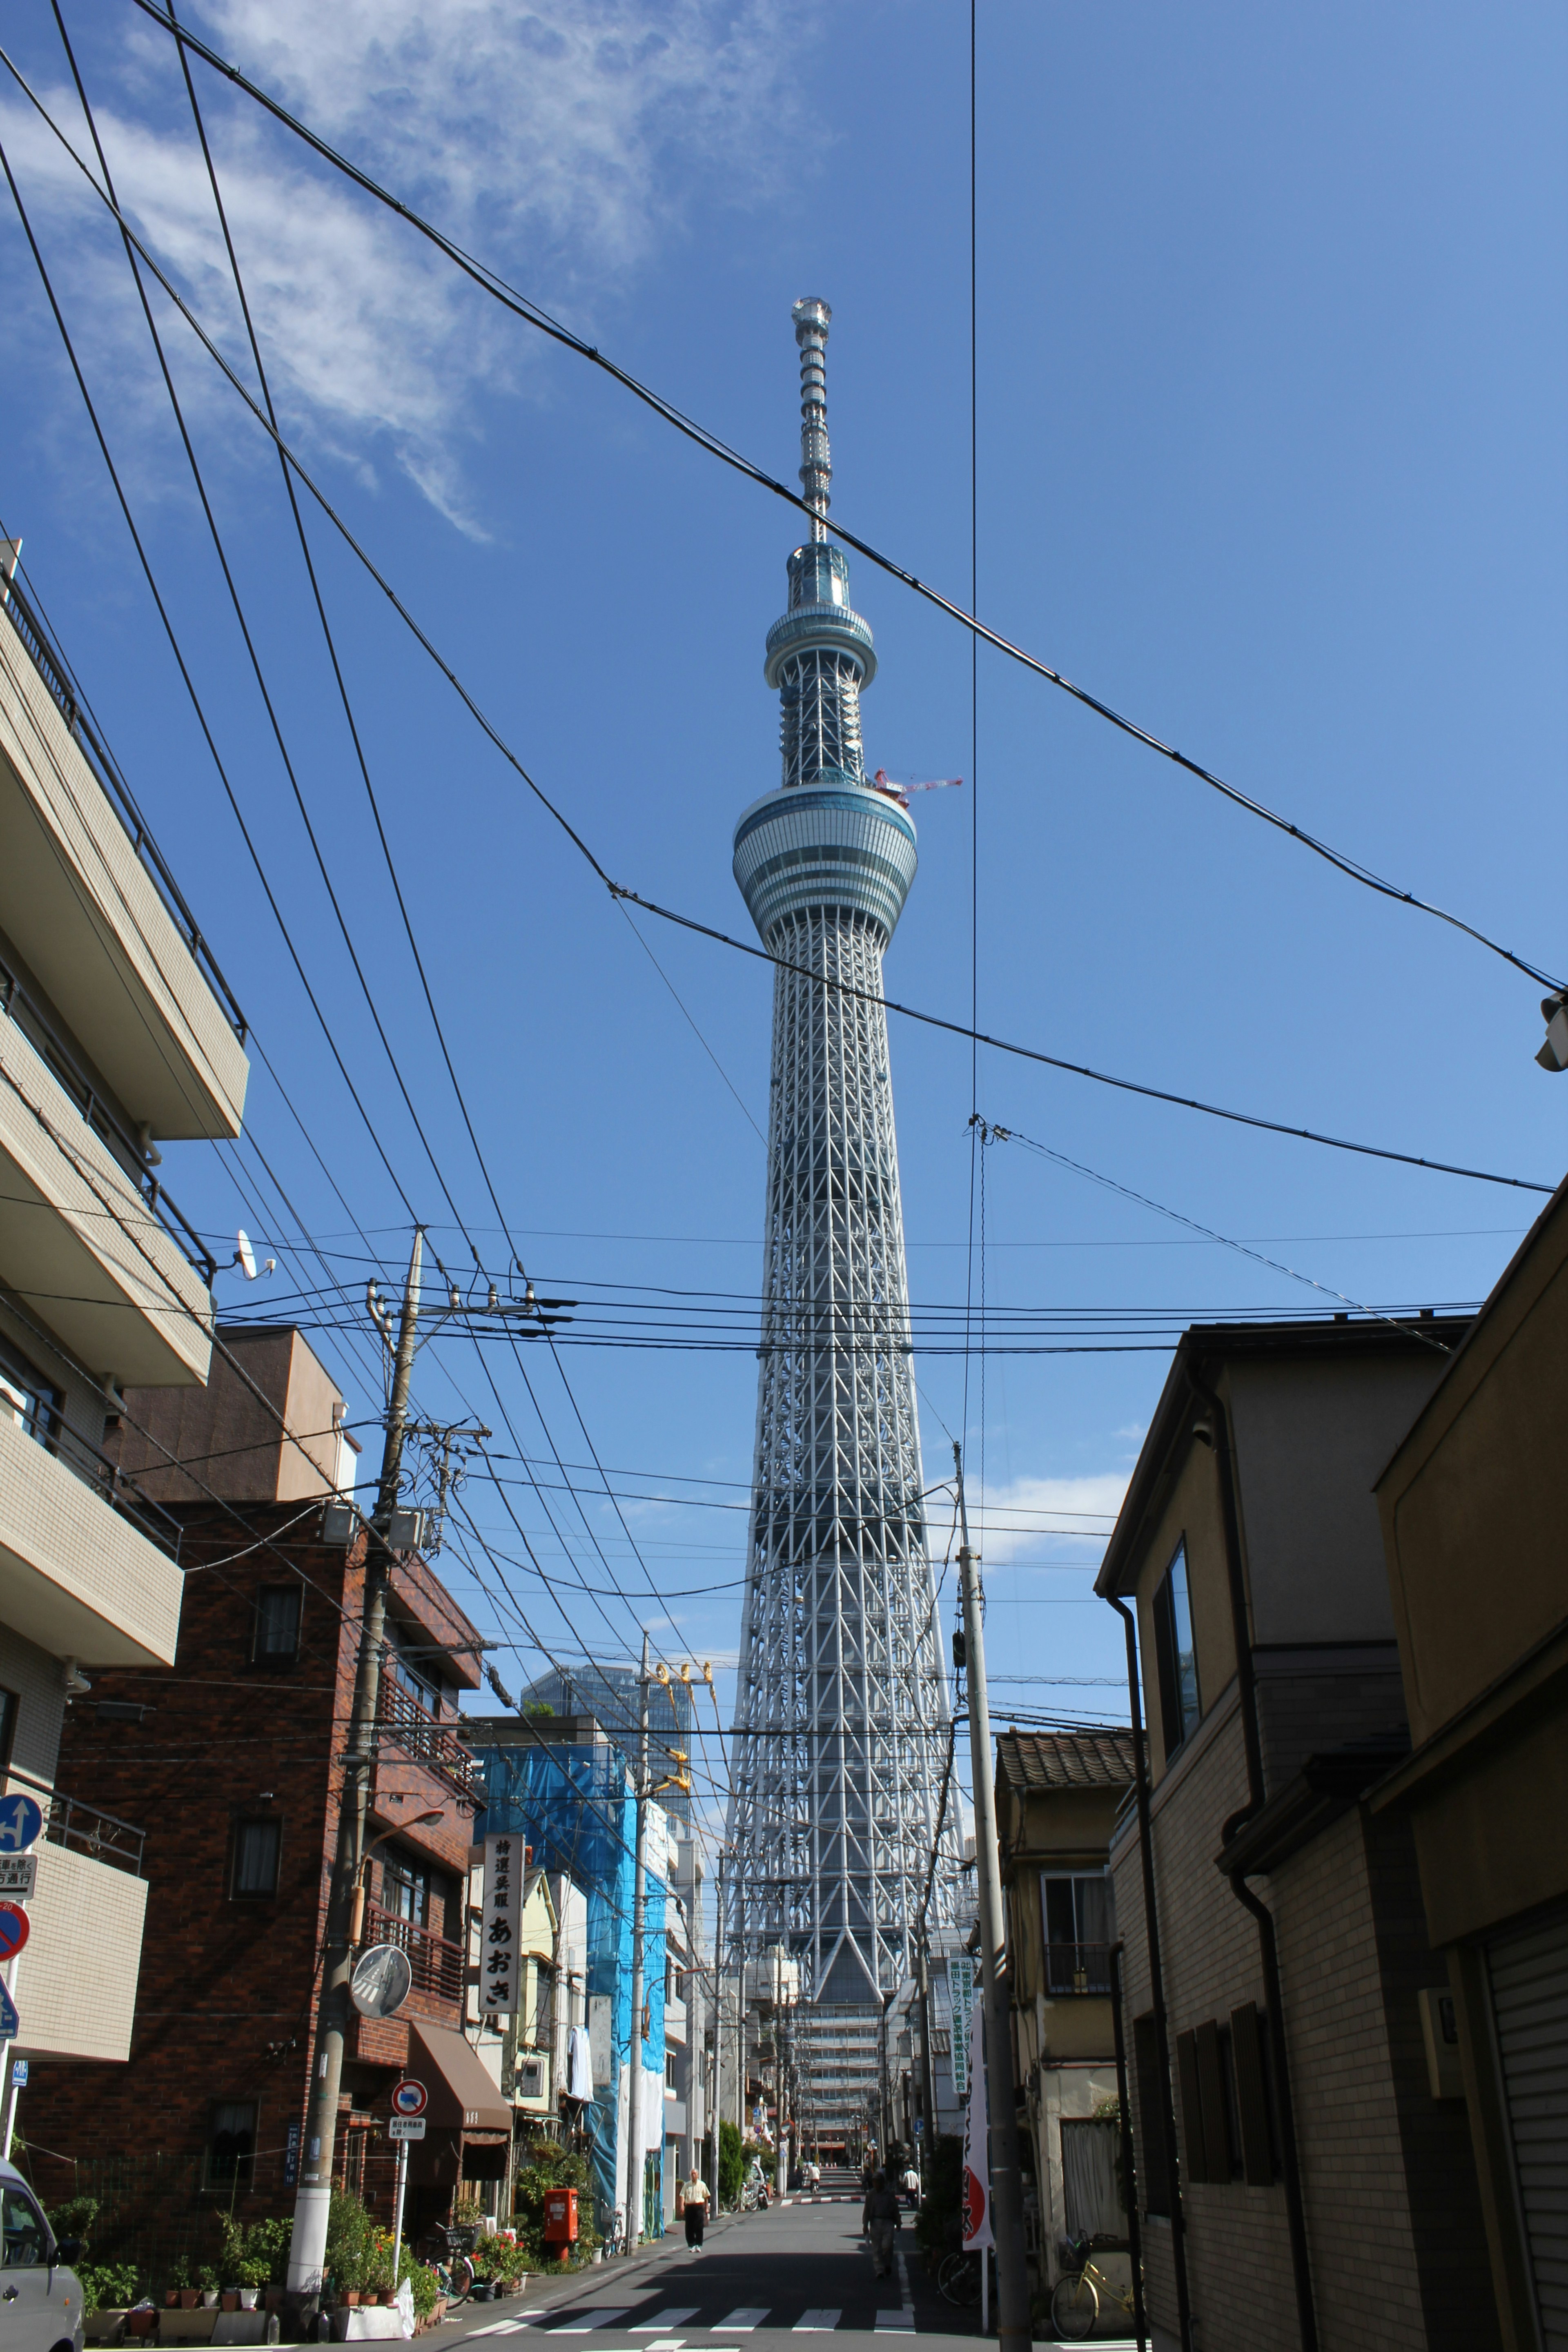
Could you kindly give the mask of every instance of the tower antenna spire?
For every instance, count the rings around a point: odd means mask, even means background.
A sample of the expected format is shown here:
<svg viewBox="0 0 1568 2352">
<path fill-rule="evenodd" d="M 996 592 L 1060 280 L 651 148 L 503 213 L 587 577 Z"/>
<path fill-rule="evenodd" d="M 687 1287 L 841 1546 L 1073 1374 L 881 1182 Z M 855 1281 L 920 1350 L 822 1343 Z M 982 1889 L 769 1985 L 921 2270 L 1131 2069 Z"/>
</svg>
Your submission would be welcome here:
<svg viewBox="0 0 1568 2352">
<path fill-rule="evenodd" d="M 793 304 L 792 314 L 800 357 L 802 415 L 802 463 L 799 472 L 811 518 L 810 537 L 813 541 L 826 541 L 832 468 L 826 419 L 825 352 L 833 315 L 828 304 L 818 298 L 803 298 Z"/>
</svg>

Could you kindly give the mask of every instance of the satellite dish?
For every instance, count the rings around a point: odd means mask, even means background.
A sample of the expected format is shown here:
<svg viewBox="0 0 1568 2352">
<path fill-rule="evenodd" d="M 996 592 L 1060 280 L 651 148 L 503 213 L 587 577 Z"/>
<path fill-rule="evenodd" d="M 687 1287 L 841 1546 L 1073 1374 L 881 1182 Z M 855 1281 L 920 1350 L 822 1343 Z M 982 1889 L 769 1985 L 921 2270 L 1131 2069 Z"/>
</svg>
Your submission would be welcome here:
<svg viewBox="0 0 1568 2352">
<path fill-rule="evenodd" d="M 240 1268 L 247 1281 L 253 1281 L 257 1276 L 257 1264 L 251 1244 L 246 1233 L 241 1228 L 237 1233 L 235 1262 Z"/>
<path fill-rule="evenodd" d="M 395 1945 L 377 1945 L 366 1950 L 356 1964 L 351 1981 L 351 1996 L 357 2011 L 366 2017 L 386 2018 L 400 2011 L 411 1990 L 412 1971 L 406 1953 Z"/>
</svg>

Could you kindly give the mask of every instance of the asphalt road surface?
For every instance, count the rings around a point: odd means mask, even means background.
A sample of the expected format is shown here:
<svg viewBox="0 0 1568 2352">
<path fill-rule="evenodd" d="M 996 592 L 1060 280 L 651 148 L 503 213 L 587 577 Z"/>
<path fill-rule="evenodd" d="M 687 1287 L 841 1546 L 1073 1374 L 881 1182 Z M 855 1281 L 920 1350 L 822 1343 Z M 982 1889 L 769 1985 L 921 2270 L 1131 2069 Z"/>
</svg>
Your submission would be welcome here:
<svg viewBox="0 0 1568 2352">
<path fill-rule="evenodd" d="M 505 2338 L 524 2336 L 515 2352 L 542 2352 L 539 2338 L 560 2339 L 556 2352 L 890 2352 L 891 2339 L 918 2335 L 935 2352 L 944 2344 L 974 2352 L 979 2310 L 960 2311 L 938 2297 L 918 2254 L 908 2219 L 896 2239 L 892 2276 L 876 2279 L 868 2245 L 861 2236 L 859 2191 L 817 2200 L 799 2197 L 754 2215 L 727 2217 L 710 2228 L 702 2253 L 688 2251 L 679 2222 L 656 2258 L 620 2264 L 608 2261 L 547 2285 L 548 2302 L 533 2288 L 514 2302 L 464 2306 L 437 2334 L 440 2352 L 471 2342 L 479 2352 L 512 2352 Z"/>
</svg>

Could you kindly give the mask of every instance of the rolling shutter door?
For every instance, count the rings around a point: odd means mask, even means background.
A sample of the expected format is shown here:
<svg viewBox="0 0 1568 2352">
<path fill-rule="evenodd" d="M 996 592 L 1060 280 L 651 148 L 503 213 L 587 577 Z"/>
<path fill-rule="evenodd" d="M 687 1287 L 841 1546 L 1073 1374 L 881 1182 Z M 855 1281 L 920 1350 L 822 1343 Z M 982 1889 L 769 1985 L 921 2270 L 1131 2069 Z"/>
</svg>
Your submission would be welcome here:
<svg viewBox="0 0 1568 2352">
<path fill-rule="evenodd" d="M 1568 2352 L 1568 1912 L 1523 1933 L 1492 1940 L 1487 1950 L 1498 2043 L 1521 2198 L 1543 2341 L 1550 2352 Z"/>
</svg>

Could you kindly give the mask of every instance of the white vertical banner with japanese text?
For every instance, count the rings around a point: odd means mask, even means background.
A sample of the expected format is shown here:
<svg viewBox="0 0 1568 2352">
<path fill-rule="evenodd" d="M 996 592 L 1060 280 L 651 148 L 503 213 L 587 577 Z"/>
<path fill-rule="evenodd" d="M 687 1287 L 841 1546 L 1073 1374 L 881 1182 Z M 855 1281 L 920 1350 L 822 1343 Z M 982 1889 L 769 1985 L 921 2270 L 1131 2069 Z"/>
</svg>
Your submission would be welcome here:
<svg viewBox="0 0 1568 2352">
<path fill-rule="evenodd" d="M 963 2213 L 964 2251 L 982 2251 L 994 2244 L 991 2225 L 987 2083 L 983 1996 L 976 1993 L 972 2011 L 968 2045 L 969 2086 L 963 2143 Z"/>
<path fill-rule="evenodd" d="M 515 2014 L 519 1995 L 518 1926 L 523 1847 L 521 1841 L 509 1834 L 487 1835 L 484 1851 L 484 1884 L 479 2005 L 481 2014 L 497 2017 Z"/>
<path fill-rule="evenodd" d="M 951 2011 L 951 2063 L 955 2098 L 962 2103 L 968 2097 L 968 2042 L 970 2017 L 973 2000 L 975 1972 L 974 1962 L 966 1956 L 953 1955 L 947 1961 L 947 1977 Z"/>
</svg>

